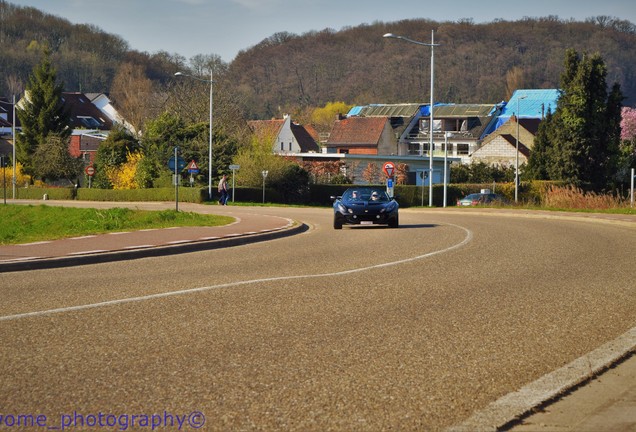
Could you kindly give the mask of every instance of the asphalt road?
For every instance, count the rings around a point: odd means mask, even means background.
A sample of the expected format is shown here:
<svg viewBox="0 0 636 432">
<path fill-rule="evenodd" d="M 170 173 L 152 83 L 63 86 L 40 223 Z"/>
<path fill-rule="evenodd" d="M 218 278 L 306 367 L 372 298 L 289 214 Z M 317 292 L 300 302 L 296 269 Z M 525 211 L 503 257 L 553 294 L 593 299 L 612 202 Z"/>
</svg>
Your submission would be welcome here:
<svg viewBox="0 0 636 432">
<path fill-rule="evenodd" d="M 0 274 L 0 414 L 46 416 L 47 426 L 86 431 L 92 421 L 137 423 L 128 430 L 149 430 L 152 413 L 176 430 L 181 415 L 192 420 L 180 430 L 191 430 L 205 418 L 204 430 L 314 430 L 318 431 L 441 430 L 459 423 L 497 399 L 591 351 L 636 326 L 636 271 L 633 254 L 636 249 L 635 225 L 466 211 L 404 210 L 400 215 L 401 228 L 361 227 L 332 230 L 330 209 L 260 209 L 264 214 L 285 214 L 312 227 L 307 232 L 288 238 L 218 250 L 77 267 Z"/>
</svg>

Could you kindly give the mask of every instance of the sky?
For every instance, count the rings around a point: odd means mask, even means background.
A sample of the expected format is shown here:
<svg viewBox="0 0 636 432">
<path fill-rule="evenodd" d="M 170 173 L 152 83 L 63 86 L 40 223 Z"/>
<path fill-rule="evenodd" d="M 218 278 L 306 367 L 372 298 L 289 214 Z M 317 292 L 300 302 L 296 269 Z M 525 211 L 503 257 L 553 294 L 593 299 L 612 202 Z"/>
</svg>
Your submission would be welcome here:
<svg viewBox="0 0 636 432">
<path fill-rule="evenodd" d="M 590 17 L 605 15 L 636 23 L 636 0 L 535 0 L 531 1 L 487 0 L 282 0 L 8 0 L 9 3 L 21 6 L 32 6 L 44 12 L 64 18 L 75 24 L 93 24 L 105 32 L 118 35 L 129 44 L 130 49 L 152 53 L 160 51 L 181 55 L 187 59 L 199 54 L 217 54 L 226 62 L 232 61 L 239 52 L 255 45 L 275 33 L 286 32 L 300 35 L 310 31 L 319 31 L 329 28 L 334 30 L 377 22 L 389 23 L 406 19 L 423 18 L 438 21 L 456 21 L 469 18 L 476 23 L 490 22 L 496 19 L 517 20 L 526 17 L 541 17 L 555 15 L 562 19 L 584 20 Z"/>
</svg>

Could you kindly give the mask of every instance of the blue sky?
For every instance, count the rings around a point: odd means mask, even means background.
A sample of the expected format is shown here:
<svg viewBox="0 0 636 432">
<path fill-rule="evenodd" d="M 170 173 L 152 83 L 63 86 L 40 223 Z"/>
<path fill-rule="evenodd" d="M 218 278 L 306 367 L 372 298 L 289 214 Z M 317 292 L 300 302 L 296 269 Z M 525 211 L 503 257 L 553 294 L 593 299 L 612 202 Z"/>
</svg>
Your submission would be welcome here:
<svg viewBox="0 0 636 432">
<path fill-rule="evenodd" d="M 187 59 L 197 54 L 216 54 L 229 62 L 242 50 L 250 47 L 277 32 L 303 33 L 328 28 L 336 30 L 380 21 L 389 22 L 415 18 L 424 18 L 440 21 L 454 21 L 471 17 L 475 23 L 489 22 L 495 19 L 515 20 L 527 17 L 540 17 L 555 15 L 563 19 L 583 20 L 591 16 L 608 15 L 636 23 L 636 2 L 632 0 L 535 0 L 531 1 L 419 0 L 180 0 L 7 0 L 16 5 L 34 7 L 48 13 L 62 17 L 73 23 L 92 24 L 109 33 L 117 34 L 129 43 L 131 49 L 153 53 L 161 50 L 182 55 Z"/>
</svg>

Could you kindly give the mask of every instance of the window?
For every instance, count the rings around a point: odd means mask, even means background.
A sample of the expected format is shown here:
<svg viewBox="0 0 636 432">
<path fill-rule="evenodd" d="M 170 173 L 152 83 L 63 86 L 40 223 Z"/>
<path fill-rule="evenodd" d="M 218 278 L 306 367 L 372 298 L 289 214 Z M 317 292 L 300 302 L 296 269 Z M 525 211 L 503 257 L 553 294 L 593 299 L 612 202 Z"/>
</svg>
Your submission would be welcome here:
<svg viewBox="0 0 636 432">
<path fill-rule="evenodd" d="M 101 126 L 101 123 L 94 119 L 94 118 L 87 116 L 77 116 L 77 118 L 85 127 L 92 128 L 97 128 Z"/>
<path fill-rule="evenodd" d="M 289 142 L 289 150 L 291 153 L 292 149 L 292 142 Z"/>
<path fill-rule="evenodd" d="M 409 143 L 408 146 L 408 154 L 411 155 L 419 155 L 420 153 L 420 147 L 419 143 Z"/>
<path fill-rule="evenodd" d="M 469 144 L 457 144 L 457 154 L 460 155 L 468 155 L 469 153 Z"/>
<path fill-rule="evenodd" d="M 448 152 L 451 153 L 452 153 L 453 149 L 453 145 L 454 144 L 450 143 L 448 145 Z M 439 145 L 442 152 L 446 151 L 445 150 L 446 145 L 447 144 L 443 143 Z"/>
<path fill-rule="evenodd" d="M 429 119 L 420 119 L 420 131 L 425 133 L 430 131 L 430 123 Z M 433 122 L 433 132 L 440 132 L 443 130 L 442 127 L 442 120 L 440 119 L 434 119 Z"/>
<path fill-rule="evenodd" d="M 284 142 L 281 142 L 280 145 L 280 150 L 283 151 L 284 151 Z"/>
</svg>

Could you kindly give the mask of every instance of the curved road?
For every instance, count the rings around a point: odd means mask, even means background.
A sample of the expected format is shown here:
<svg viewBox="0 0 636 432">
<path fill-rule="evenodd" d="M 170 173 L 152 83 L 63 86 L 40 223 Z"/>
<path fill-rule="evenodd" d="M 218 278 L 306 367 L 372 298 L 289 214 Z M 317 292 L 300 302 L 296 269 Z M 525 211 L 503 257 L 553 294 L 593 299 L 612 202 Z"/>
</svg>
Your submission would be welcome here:
<svg viewBox="0 0 636 432">
<path fill-rule="evenodd" d="M 263 214 L 284 215 L 311 225 L 307 232 L 288 238 L 218 250 L 59 269 L 0 274 L 0 414 L 46 414 L 47 426 L 62 426 L 61 415 L 112 415 L 103 418 L 129 422 L 137 415 L 134 430 L 143 430 L 143 414 L 186 415 L 196 410 L 205 416 L 204 430 L 370 430 L 441 430 L 460 423 L 495 400 L 567 364 L 636 326 L 636 265 L 636 222 L 599 222 L 577 217 L 559 218 L 515 212 L 483 212 L 466 209 L 401 211 L 401 228 L 357 227 L 333 231 L 329 209 L 261 208 Z M 218 212 L 243 210 L 234 206 Z"/>
</svg>

